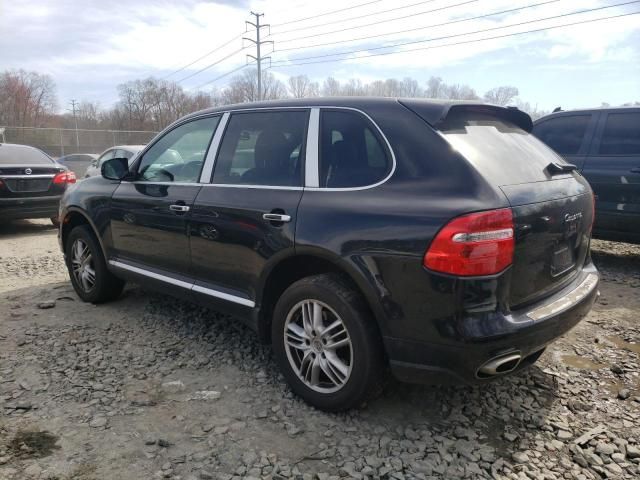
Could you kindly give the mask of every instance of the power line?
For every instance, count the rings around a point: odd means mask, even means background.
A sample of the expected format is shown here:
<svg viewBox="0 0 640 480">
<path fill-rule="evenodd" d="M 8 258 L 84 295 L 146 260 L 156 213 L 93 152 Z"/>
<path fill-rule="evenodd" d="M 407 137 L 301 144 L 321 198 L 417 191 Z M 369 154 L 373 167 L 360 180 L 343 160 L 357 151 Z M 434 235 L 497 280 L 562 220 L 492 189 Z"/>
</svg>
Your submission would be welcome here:
<svg viewBox="0 0 640 480">
<path fill-rule="evenodd" d="M 404 19 L 416 17 L 416 16 L 445 10 L 472 3 L 475 3 L 481 0 L 466 0 L 466 1 L 459 3 L 436 8 L 411 14 L 393 18 L 381 20 L 361 25 L 353 26 L 335 30 L 315 34 L 304 37 L 299 37 L 297 39 L 304 38 L 309 38 L 312 36 L 323 36 L 367 27 Z M 279 42 L 285 43 L 296 39 L 279 40 Z M 325 25 L 316 25 L 320 27 Z M 276 33 L 271 34 L 276 36 Z"/>
<path fill-rule="evenodd" d="M 300 27 L 283 31 L 275 32 L 271 35 L 278 35 L 295 31 L 306 30 L 312 28 L 316 28 L 329 25 L 351 21 L 378 15 L 408 8 L 414 7 L 420 5 L 431 3 L 438 0 L 423 0 L 415 3 L 374 12 L 362 15 L 355 16 L 346 18 L 342 18 L 337 20 L 327 22 L 320 25 L 315 25 L 304 27 Z"/>
<path fill-rule="evenodd" d="M 213 63 L 206 66 L 176 81 L 176 83 L 180 83 L 201 73 L 204 71 L 209 69 L 219 64 L 233 56 L 239 53 L 247 47 L 243 47 L 234 51 L 222 58 Z"/>
<path fill-rule="evenodd" d="M 365 36 L 361 37 L 344 40 L 329 42 L 300 47 L 280 48 L 278 52 L 305 49 L 338 44 L 343 43 L 347 43 L 375 38 L 427 29 L 442 26 L 465 22 L 499 15 L 527 9 L 558 2 L 563 0 L 548 0 L 540 3 L 531 4 L 526 6 L 509 9 L 482 15 L 434 24 L 408 29 L 397 31 Z M 278 42 L 285 43 L 295 40 L 314 37 L 313 35 L 280 41 Z"/>
<path fill-rule="evenodd" d="M 239 71 L 247 67 L 253 63 L 254 62 L 250 62 L 225 73 L 196 87 L 194 89 L 198 90 L 205 86 L 213 83 L 219 80 Z"/>
<path fill-rule="evenodd" d="M 421 40 L 412 41 L 370 48 L 353 50 L 349 51 L 330 54 L 325 54 L 305 57 L 301 57 L 288 60 L 276 60 L 272 63 L 280 63 L 289 61 L 294 62 L 302 60 L 310 60 L 329 57 L 331 56 L 348 55 L 355 53 L 360 53 L 383 49 L 399 47 L 403 46 L 442 40 L 491 31 L 525 25 L 555 19 L 617 7 L 622 6 L 639 3 L 640 0 L 635 0 L 617 4 L 600 7 L 574 12 L 562 14 L 544 18 L 520 22 L 508 25 L 495 27 L 457 34 L 448 35 L 444 36 Z"/>
<path fill-rule="evenodd" d="M 243 33 L 241 33 L 222 44 L 205 54 L 197 59 L 186 65 L 161 78 L 163 80 L 167 79 L 175 74 L 180 72 L 200 61 L 214 53 L 230 44 L 241 37 Z"/>
<path fill-rule="evenodd" d="M 601 21 L 625 17 L 640 14 L 640 11 L 593 19 L 580 21 L 566 24 L 507 34 L 465 41 L 455 42 L 447 44 L 409 49 L 400 51 L 387 52 L 358 56 L 355 60 L 364 58 L 406 53 L 414 52 L 459 45 L 504 38 L 556 29 Z M 307 62 L 273 65 L 272 68 L 297 66 L 313 64 L 337 62 L 348 60 L 354 60 L 353 58 L 344 58 L 340 59 L 336 59 L 320 60 Z"/>
<path fill-rule="evenodd" d="M 356 5 L 335 10 L 318 14 L 311 16 L 288 21 L 278 24 L 274 24 L 274 27 L 298 22 L 316 18 L 350 10 L 372 4 L 379 3 L 383 0 L 373 0 L 367 2 Z"/>
</svg>

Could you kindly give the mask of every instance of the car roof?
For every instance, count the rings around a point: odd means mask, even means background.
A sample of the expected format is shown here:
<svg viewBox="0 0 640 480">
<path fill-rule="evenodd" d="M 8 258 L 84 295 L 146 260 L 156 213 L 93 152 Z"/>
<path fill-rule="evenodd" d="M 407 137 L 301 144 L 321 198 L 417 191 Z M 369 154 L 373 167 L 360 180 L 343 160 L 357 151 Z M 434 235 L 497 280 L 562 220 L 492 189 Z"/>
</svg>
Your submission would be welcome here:
<svg viewBox="0 0 640 480">
<path fill-rule="evenodd" d="M 539 123 L 540 121 L 548 119 L 557 116 L 576 114 L 586 114 L 602 112 L 607 113 L 618 112 L 625 112 L 636 111 L 640 112 L 640 105 L 630 105 L 628 106 L 620 106 L 616 107 L 606 106 L 579 109 L 563 110 L 559 110 L 546 115 L 538 119 L 533 123 Z"/>
<path fill-rule="evenodd" d="M 232 111 L 273 108 L 332 107 L 353 108 L 365 111 L 370 108 L 389 106 L 401 104 L 410 108 L 419 107 L 421 117 L 429 123 L 435 125 L 444 119 L 452 108 L 485 106 L 492 109 L 504 111 L 511 111 L 513 115 L 529 115 L 525 113 L 516 114 L 513 112 L 522 112 L 516 109 L 497 106 L 479 101 L 433 99 L 417 98 L 371 97 L 315 97 L 313 98 L 272 100 L 228 105 L 210 108 L 198 111 L 181 118 L 178 122 L 202 115 Z"/>
</svg>

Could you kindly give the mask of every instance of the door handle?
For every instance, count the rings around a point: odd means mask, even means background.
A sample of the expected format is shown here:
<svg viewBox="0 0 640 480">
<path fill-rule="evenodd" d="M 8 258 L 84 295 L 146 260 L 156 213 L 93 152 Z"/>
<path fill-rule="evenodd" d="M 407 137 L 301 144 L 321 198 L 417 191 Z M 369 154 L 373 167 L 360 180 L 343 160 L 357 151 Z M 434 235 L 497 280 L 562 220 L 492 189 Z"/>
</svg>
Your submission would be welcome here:
<svg viewBox="0 0 640 480">
<path fill-rule="evenodd" d="M 173 204 L 169 206 L 169 210 L 174 211 L 172 212 L 184 213 L 189 211 L 190 207 L 186 205 Z"/>
<path fill-rule="evenodd" d="M 291 217 L 290 215 L 274 213 L 267 213 L 263 214 L 263 219 L 268 221 L 275 222 L 289 222 L 291 221 Z"/>
<path fill-rule="evenodd" d="M 632 168 L 631 171 L 633 173 L 640 173 L 640 167 L 635 167 L 637 168 Z"/>
</svg>

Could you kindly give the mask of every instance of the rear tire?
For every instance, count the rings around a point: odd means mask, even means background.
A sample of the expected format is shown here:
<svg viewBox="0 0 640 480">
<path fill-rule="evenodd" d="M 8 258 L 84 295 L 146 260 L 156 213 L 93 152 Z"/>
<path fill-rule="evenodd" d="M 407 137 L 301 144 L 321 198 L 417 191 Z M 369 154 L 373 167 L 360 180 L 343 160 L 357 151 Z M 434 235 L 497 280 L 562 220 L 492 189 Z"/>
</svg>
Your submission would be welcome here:
<svg viewBox="0 0 640 480">
<path fill-rule="evenodd" d="M 73 287 L 80 298 L 85 302 L 102 303 L 115 299 L 120 295 L 126 283 L 115 276 L 108 270 L 102 250 L 91 228 L 85 224 L 72 229 L 66 241 L 65 248 L 66 263 Z"/>
<path fill-rule="evenodd" d="M 50 219 L 53 225 L 57 228 L 60 226 L 60 222 L 58 217 L 56 215 L 55 217 L 51 217 Z"/>
<path fill-rule="evenodd" d="M 328 411 L 339 411 L 357 407 L 377 394 L 385 375 L 382 345 L 376 323 L 360 293 L 338 274 L 322 274 L 298 280 L 284 292 L 276 304 L 272 324 L 272 341 L 275 358 L 283 374 L 294 392 L 310 404 L 320 409 Z"/>
</svg>

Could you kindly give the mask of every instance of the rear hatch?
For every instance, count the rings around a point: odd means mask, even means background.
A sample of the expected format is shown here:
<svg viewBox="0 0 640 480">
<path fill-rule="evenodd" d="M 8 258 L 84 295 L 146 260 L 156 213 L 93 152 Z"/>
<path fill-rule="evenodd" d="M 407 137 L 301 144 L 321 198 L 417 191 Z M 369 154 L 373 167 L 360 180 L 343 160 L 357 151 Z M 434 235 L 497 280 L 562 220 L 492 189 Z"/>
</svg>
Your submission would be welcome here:
<svg viewBox="0 0 640 480">
<path fill-rule="evenodd" d="M 53 178 L 57 174 L 66 170 L 43 153 L 35 149 L 21 146 L 4 144 L 0 146 L 0 198 L 17 198 L 61 195 L 65 189 L 65 184 L 53 184 Z"/>
<path fill-rule="evenodd" d="M 593 215 L 593 196 L 587 181 L 559 156 L 528 132 L 531 130 L 531 119 L 525 114 L 517 110 L 481 105 L 452 105 L 437 119 L 420 115 L 420 102 L 409 102 L 406 106 L 432 124 L 455 150 L 463 155 L 492 186 L 500 190 L 511 205 L 514 219 L 515 249 L 511 273 L 510 304 L 512 308 L 518 308 L 552 293 L 563 287 L 578 275 L 588 255 Z"/>
</svg>

